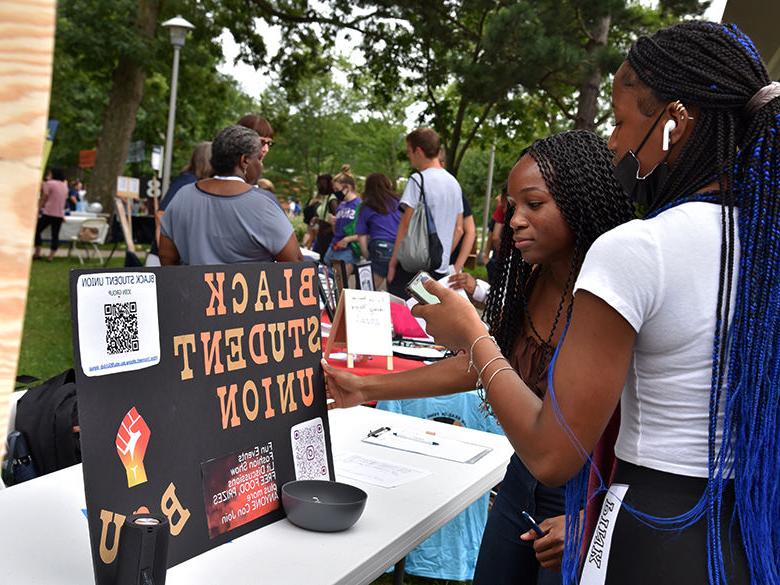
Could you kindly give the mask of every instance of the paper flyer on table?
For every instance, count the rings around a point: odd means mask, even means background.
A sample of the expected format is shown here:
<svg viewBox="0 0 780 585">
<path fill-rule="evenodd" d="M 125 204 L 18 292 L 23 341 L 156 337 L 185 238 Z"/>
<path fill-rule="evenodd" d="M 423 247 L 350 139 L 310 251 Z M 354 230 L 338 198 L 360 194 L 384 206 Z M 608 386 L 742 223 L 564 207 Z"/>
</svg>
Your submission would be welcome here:
<svg viewBox="0 0 780 585">
<path fill-rule="evenodd" d="M 394 488 L 430 475 L 429 471 L 399 464 L 394 462 L 355 453 L 344 453 L 334 457 L 337 479 L 348 479 L 386 488 Z"/>
<path fill-rule="evenodd" d="M 416 429 L 382 427 L 384 428 L 371 432 L 362 440 L 364 442 L 432 457 L 463 463 L 474 463 L 490 452 L 492 448 L 441 437 L 435 434 L 426 433 Z"/>
</svg>

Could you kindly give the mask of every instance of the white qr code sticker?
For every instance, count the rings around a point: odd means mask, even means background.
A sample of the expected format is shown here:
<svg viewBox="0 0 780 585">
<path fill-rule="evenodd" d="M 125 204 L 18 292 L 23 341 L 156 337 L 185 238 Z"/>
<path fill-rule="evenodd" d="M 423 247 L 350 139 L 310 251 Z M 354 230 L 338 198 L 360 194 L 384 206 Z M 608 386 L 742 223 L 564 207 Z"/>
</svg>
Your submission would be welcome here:
<svg viewBox="0 0 780 585">
<path fill-rule="evenodd" d="M 155 365 L 160 362 L 160 351 L 156 277 L 154 273 L 142 272 L 121 272 L 84 274 L 79 276 L 76 286 L 78 321 L 78 332 L 81 366 L 86 376 L 99 376 L 125 371 L 137 370 Z"/>
<path fill-rule="evenodd" d="M 329 472 L 323 421 L 318 417 L 291 427 L 291 439 L 296 479 L 316 479 L 329 480 Z"/>
</svg>

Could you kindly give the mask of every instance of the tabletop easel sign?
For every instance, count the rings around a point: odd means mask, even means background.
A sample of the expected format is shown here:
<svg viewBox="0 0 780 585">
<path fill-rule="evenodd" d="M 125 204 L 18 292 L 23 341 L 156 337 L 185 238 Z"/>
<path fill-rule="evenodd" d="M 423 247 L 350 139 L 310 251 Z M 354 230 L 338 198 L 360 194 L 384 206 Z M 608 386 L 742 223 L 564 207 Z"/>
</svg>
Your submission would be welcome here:
<svg viewBox="0 0 780 585">
<path fill-rule="evenodd" d="M 126 518 L 141 512 L 167 517 L 170 533 L 168 567 L 285 517 L 278 495 L 284 482 L 299 479 L 334 479 L 321 357 L 320 322 L 316 267 L 311 263 L 250 263 L 230 265 L 71 271 L 70 286 L 84 479 L 90 541 L 97 585 L 115 584 L 118 566 L 118 548 Z"/>
<path fill-rule="evenodd" d="M 340 297 L 325 351 L 326 360 L 336 345 L 346 345 L 347 367 L 353 368 L 355 355 L 378 356 L 386 357 L 386 369 L 393 371 L 392 325 L 389 294 L 382 291 L 367 291 L 351 289 L 344 289 Z"/>
</svg>

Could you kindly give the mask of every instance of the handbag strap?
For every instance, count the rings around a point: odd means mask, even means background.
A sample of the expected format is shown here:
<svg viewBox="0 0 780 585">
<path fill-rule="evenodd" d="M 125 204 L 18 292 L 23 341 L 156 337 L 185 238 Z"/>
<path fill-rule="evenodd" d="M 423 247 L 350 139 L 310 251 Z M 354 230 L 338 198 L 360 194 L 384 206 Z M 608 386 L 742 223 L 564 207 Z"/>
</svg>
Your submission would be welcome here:
<svg viewBox="0 0 780 585">
<path fill-rule="evenodd" d="M 335 196 L 331 193 L 330 195 L 326 196 L 325 200 L 323 204 L 323 211 L 322 216 L 320 219 L 326 220 L 329 213 L 330 213 L 329 209 L 331 201 L 332 201 Z M 319 213 L 318 216 L 319 218 Z"/>
<path fill-rule="evenodd" d="M 418 186 L 420 190 L 419 201 L 425 206 L 425 197 L 424 180 L 424 176 L 421 171 L 417 171 L 410 176 L 410 180 L 413 180 L 414 174 L 419 175 L 420 179 Z"/>
</svg>

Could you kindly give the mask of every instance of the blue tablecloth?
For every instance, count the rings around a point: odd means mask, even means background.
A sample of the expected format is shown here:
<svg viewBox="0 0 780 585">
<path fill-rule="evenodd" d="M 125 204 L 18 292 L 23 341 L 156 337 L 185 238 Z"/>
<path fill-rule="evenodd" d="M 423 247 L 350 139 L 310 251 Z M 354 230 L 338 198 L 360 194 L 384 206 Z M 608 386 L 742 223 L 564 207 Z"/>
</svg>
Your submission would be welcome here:
<svg viewBox="0 0 780 585">
<path fill-rule="evenodd" d="M 487 518 L 489 494 L 487 493 L 407 555 L 405 569 L 408 574 L 438 579 L 462 581 L 473 579 L 479 548 Z M 504 434 L 494 416 L 487 416 L 480 406 L 480 398 L 475 390 L 442 397 L 377 402 L 377 408 L 385 410 L 489 432 Z"/>
</svg>

